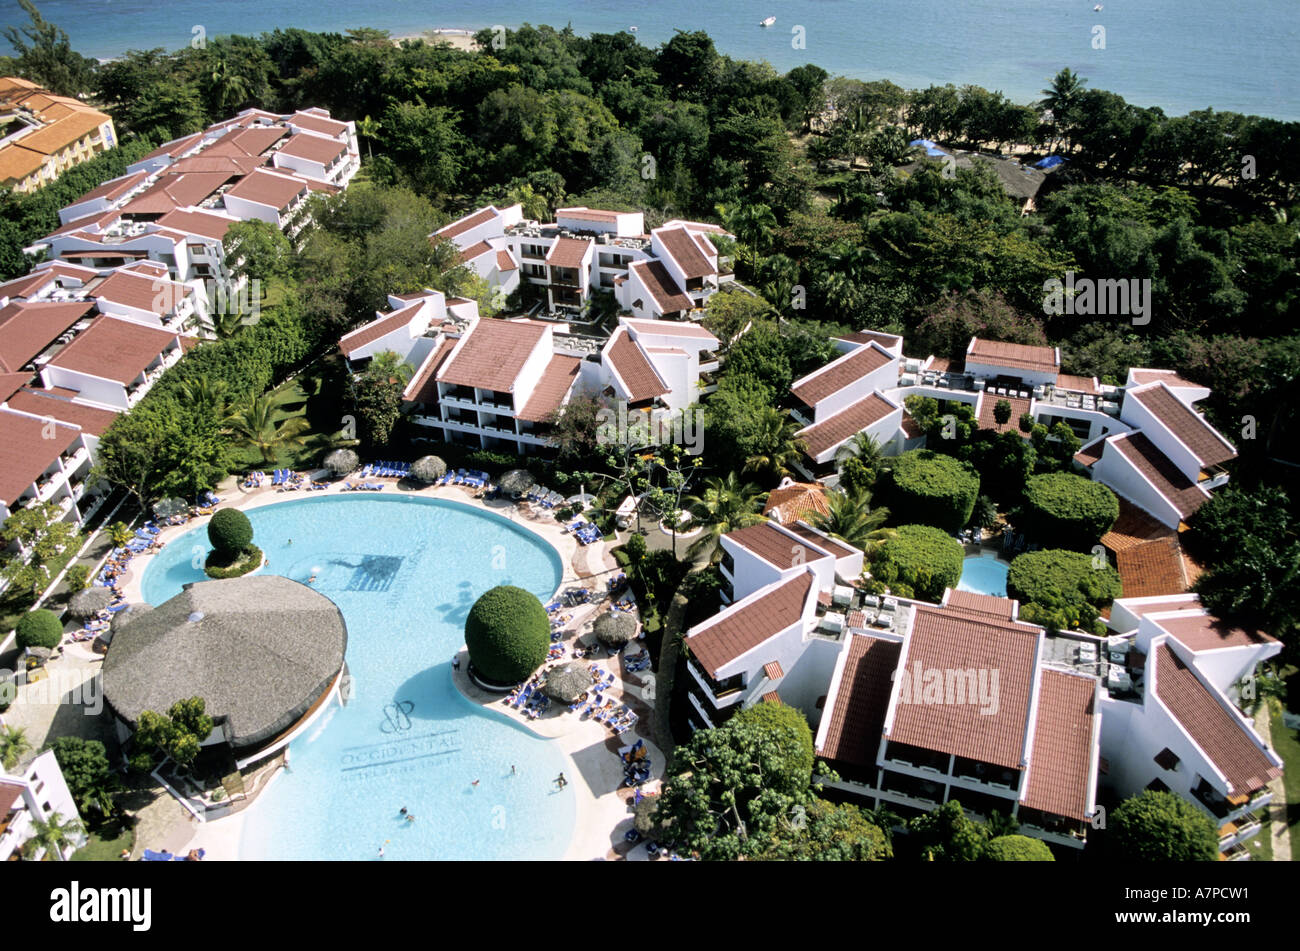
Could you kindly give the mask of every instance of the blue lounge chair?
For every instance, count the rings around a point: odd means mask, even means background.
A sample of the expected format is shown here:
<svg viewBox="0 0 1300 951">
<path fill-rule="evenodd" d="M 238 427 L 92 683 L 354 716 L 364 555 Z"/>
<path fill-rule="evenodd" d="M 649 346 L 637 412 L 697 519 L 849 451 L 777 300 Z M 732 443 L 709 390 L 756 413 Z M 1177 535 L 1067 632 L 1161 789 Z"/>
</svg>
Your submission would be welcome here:
<svg viewBox="0 0 1300 951">
<path fill-rule="evenodd" d="M 366 483 L 364 486 L 365 489 L 375 491 L 383 490 L 384 486 L 382 483 Z"/>
<path fill-rule="evenodd" d="M 143 861 L 172 861 L 176 856 L 167 851 L 157 851 L 145 849 L 143 853 Z"/>
</svg>

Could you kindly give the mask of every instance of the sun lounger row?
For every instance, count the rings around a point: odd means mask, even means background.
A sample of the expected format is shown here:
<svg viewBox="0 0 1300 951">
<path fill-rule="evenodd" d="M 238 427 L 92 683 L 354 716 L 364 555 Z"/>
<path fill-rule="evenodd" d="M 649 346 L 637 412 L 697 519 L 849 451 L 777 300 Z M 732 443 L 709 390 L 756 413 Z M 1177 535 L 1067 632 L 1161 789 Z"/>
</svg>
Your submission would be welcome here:
<svg viewBox="0 0 1300 951">
<path fill-rule="evenodd" d="M 526 493 L 527 499 L 538 504 L 547 509 L 551 509 L 565 501 L 564 497 L 559 493 L 542 486 L 535 486 Z"/>
<path fill-rule="evenodd" d="M 489 484 L 490 480 L 488 473 L 478 470 L 457 469 L 453 471 L 449 471 L 438 481 L 437 485 L 463 485 L 476 488 L 481 488 Z"/>
<path fill-rule="evenodd" d="M 344 482 L 343 491 L 379 491 L 384 488 L 384 484 L 371 482 L 360 483 Z"/>
<path fill-rule="evenodd" d="M 411 464 L 403 462 L 376 461 L 363 467 L 360 473 L 360 477 L 405 477 L 410 474 Z"/>
</svg>

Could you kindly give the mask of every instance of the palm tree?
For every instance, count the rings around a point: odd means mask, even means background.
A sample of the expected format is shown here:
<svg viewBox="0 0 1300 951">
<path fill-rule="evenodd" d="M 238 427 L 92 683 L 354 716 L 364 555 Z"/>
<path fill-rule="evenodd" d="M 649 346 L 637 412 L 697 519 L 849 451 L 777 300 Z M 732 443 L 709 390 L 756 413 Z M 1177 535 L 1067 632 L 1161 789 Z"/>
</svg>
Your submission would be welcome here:
<svg viewBox="0 0 1300 951">
<path fill-rule="evenodd" d="M 69 845 L 73 844 L 73 837 L 82 831 L 81 823 L 75 819 L 64 822 L 59 812 L 53 812 L 47 820 L 32 818 L 30 825 L 32 832 L 31 836 L 23 848 L 25 856 L 30 857 L 43 848 L 47 856 L 52 854 L 63 860 L 63 851 Z"/>
<path fill-rule="evenodd" d="M 0 762 L 6 770 L 13 770 L 25 754 L 31 750 L 31 746 L 25 735 L 25 728 L 7 727 L 0 731 Z"/>
<path fill-rule="evenodd" d="M 1067 129 L 1071 120 L 1071 114 L 1083 91 L 1083 84 L 1087 81 L 1067 67 L 1061 70 L 1052 80 L 1048 88 L 1042 91 L 1044 97 L 1040 103 L 1041 107 L 1052 112 L 1052 122 L 1053 136 L 1052 151 L 1055 150 L 1057 139 L 1062 138 L 1062 130 Z"/>
<path fill-rule="evenodd" d="M 411 378 L 414 371 L 413 367 L 394 351 L 383 351 L 374 356 L 363 372 L 364 377 L 373 382 L 400 383 L 406 384 Z"/>
<path fill-rule="evenodd" d="M 704 531 L 686 550 L 692 556 L 707 550 L 711 563 L 720 559 L 720 538 L 729 532 L 765 521 L 760 513 L 762 490 L 753 483 L 742 483 L 734 471 L 723 478 L 713 477 L 705 480 L 703 493 L 688 497 L 687 502 L 693 513 L 704 526 Z"/>
<path fill-rule="evenodd" d="M 849 440 L 841 446 L 836 455 L 837 465 L 841 465 L 847 458 L 856 458 L 869 470 L 874 474 L 878 473 L 883 467 L 884 456 L 882 447 L 876 438 L 864 430 L 856 434 Z"/>
<path fill-rule="evenodd" d="M 214 329 L 220 339 L 228 339 L 236 334 L 245 326 L 244 315 L 236 311 L 232 310 L 215 315 L 213 319 Z"/>
<path fill-rule="evenodd" d="M 272 397 L 266 394 L 252 398 L 240 409 L 227 419 L 229 430 L 241 444 L 256 448 L 260 453 L 264 462 L 268 464 L 274 462 L 278 451 L 285 448 L 304 445 L 305 441 L 302 434 L 309 429 L 309 423 L 303 416 L 277 420 L 276 415 L 280 410 L 279 403 Z"/>
<path fill-rule="evenodd" d="M 177 389 L 177 398 L 189 407 L 204 407 L 210 417 L 219 421 L 224 421 L 227 414 L 227 382 L 210 376 L 202 376 L 182 382 Z"/>
<path fill-rule="evenodd" d="M 123 521 L 119 521 L 109 526 L 107 530 L 111 544 L 116 548 L 124 547 L 130 543 L 134 538 L 134 533 L 130 527 Z"/>
<path fill-rule="evenodd" d="M 372 119 L 370 115 L 366 115 L 365 117 L 357 121 L 356 126 L 357 131 L 362 137 L 366 139 L 367 145 L 368 160 L 373 161 L 373 152 L 372 145 L 373 141 L 377 139 L 381 128 L 381 123 L 377 120 Z"/>
<path fill-rule="evenodd" d="M 836 489 L 827 493 L 826 498 L 829 512 L 814 514 L 812 521 L 813 526 L 831 536 L 838 538 L 869 555 L 881 544 L 895 535 L 895 529 L 882 527 L 889 517 L 889 510 L 883 507 L 871 508 L 871 496 L 868 491 L 848 492 Z"/>
<path fill-rule="evenodd" d="M 773 407 L 767 407 L 760 418 L 757 442 L 761 448 L 754 454 L 747 458 L 743 468 L 744 472 L 768 472 L 778 479 L 792 473 L 792 465 L 805 451 L 805 443 L 795 435 L 800 427 L 788 414 Z"/>
</svg>

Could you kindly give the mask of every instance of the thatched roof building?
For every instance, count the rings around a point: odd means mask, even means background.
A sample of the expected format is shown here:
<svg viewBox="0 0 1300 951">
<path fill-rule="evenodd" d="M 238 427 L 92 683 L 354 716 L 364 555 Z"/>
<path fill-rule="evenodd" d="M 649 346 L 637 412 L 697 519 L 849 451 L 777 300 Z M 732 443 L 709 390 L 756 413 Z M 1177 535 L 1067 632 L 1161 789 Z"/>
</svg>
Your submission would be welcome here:
<svg viewBox="0 0 1300 951">
<path fill-rule="evenodd" d="M 197 696 L 204 699 L 207 711 L 235 751 L 246 755 L 293 727 L 331 687 L 342 671 L 347 640 L 346 622 L 332 601 L 304 584 L 275 575 L 196 582 L 154 610 L 136 613 L 116 630 L 103 665 L 103 696 L 115 714 L 131 728 L 145 709 L 165 713 L 175 701 Z"/>
</svg>

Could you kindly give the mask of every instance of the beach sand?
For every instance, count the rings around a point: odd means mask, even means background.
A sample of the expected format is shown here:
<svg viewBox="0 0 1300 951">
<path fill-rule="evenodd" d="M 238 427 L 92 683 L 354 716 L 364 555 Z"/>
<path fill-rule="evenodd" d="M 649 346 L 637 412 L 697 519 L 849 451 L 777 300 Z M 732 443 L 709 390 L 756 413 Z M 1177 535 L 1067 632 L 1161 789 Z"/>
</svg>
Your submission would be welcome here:
<svg viewBox="0 0 1300 951">
<path fill-rule="evenodd" d="M 420 33 L 399 35 L 393 38 L 393 44 L 399 44 L 405 40 L 422 40 L 431 44 L 446 43 L 459 50 L 466 51 L 475 51 L 476 47 L 473 39 L 473 31 L 461 29 L 437 28 Z"/>
</svg>

